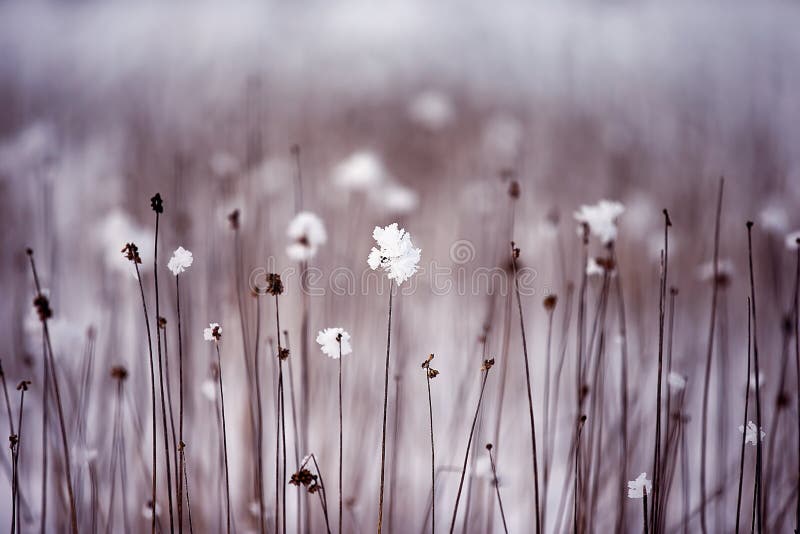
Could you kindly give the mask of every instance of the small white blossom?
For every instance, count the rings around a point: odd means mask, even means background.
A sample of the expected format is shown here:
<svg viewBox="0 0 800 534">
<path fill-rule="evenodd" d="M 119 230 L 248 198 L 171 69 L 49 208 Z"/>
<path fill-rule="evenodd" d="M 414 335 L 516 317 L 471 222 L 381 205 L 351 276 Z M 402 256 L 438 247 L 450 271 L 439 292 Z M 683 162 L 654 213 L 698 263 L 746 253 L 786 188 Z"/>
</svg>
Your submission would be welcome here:
<svg viewBox="0 0 800 534">
<path fill-rule="evenodd" d="M 667 380 L 670 387 L 677 390 L 683 390 L 687 383 L 687 378 L 677 372 L 671 371 L 668 376 Z"/>
<path fill-rule="evenodd" d="M 759 220 L 760 224 L 766 231 L 778 234 L 785 233 L 789 225 L 789 220 L 787 212 L 783 207 L 776 205 L 768 205 L 759 213 Z"/>
<path fill-rule="evenodd" d="M 757 445 L 757 437 L 758 433 L 756 424 L 751 421 L 748 421 L 746 431 L 743 425 L 738 425 L 739 432 L 745 434 L 745 444 Z M 762 442 L 766 434 L 762 428 L 760 432 L 760 438 Z"/>
<path fill-rule="evenodd" d="M 217 386 L 216 382 L 210 379 L 202 381 L 200 388 L 201 393 L 210 401 L 216 401 L 217 393 Z"/>
<path fill-rule="evenodd" d="M 594 257 L 590 257 L 588 260 L 586 270 L 586 275 L 590 277 L 593 276 L 602 276 L 605 271 L 603 267 L 598 263 Z"/>
<path fill-rule="evenodd" d="M 588 225 L 591 233 L 600 239 L 603 244 L 608 244 L 616 240 L 617 234 L 617 219 L 625 210 L 624 206 L 619 202 L 606 200 L 602 200 L 594 205 L 583 205 L 579 210 L 574 213 L 575 220 Z"/>
<path fill-rule="evenodd" d="M 387 178 L 388 174 L 381 159 L 374 153 L 370 151 L 360 151 L 354 153 L 340 163 L 334 168 L 333 175 L 333 181 L 335 185 L 344 189 L 353 190 L 367 190 L 381 183 Z"/>
<path fill-rule="evenodd" d="M 450 100 L 445 94 L 435 91 L 425 91 L 416 96 L 410 103 L 408 107 L 409 118 L 414 122 L 431 130 L 439 130 L 451 123 L 454 117 L 454 112 L 452 104 Z"/>
<path fill-rule="evenodd" d="M 352 348 L 350 344 L 350 335 L 342 328 L 335 327 L 333 328 L 327 328 L 319 332 L 316 341 L 320 346 L 323 353 L 334 359 L 340 358 L 340 350 L 338 336 L 341 335 L 341 357 L 352 353 Z"/>
<path fill-rule="evenodd" d="M 221 336 L 222 331 L 222 327 L 217 323 L 210 323 L 208 328 L 204 328 L 204 341 L 218 341 Z"/>
<path fill-rule="evenodd" d="M 647 473 L 641 473 L 636 479 L 628 482 L 628 497 L 632 499 L 640 499 L 644 497 L 645 491 L 647 495 L 651 495 L 652 487 L 651 481 L 647 479 Z"/>
<path fill-rule="evenodd" d="M 261 516 L 261 507 L 259 501 L 252 501 L 249 505 L 248 510 L 249 508 L 249 511 L 252 516 L 257 518 Z"/>
<path fill-rule="evenodd" d="M 416 273 L 421 256 L 421 249 L 414 247 L 410 235 L 403 229 L 399 229 L 396 222 L 383 228 L 375 227 L 373 234 L 379 248 L 372 248 L 367 260 L 371 269 L 375 270 L 381 267 L 388 273 L 388 278 L 395 281 L 399 285 Z"/>
<path fill-rule="evenodd" d="M 316 214 L 306 211 L 297 214 L 291 221 L 287 229 L 287 235 L 291 241 L 286 250 L 288 256 L 295 261 L 307 261 L 315 256 L 320 246 L 326 243 L 327 239 L 327 233 L 323 222 Z"/>
<path fill-rule="evenodd" d="M 168 269 L 176 276 L 184 272 L 187 268 L 191 266 L 193 262 L 193 256 L 191 252 L 180 246 L 174 252 L 168 263 Z"/>
<path fill-rule="evenodd" d="M 417 209 L 419 202 L 419 196 L 416 191 L 399 183 L 392 181 L 370 191 L 369 197 L 372 202 L 390 214 L 401 215 L 409 213 Z"/>
<path fill-rule="evenodd" d="M 787 235 L 785 239 L 785 245 L 787 249 L 793 251 L 797 250 L 798 246 L 797 242 L 800 237 L 800 229 Z"/>
</svg>

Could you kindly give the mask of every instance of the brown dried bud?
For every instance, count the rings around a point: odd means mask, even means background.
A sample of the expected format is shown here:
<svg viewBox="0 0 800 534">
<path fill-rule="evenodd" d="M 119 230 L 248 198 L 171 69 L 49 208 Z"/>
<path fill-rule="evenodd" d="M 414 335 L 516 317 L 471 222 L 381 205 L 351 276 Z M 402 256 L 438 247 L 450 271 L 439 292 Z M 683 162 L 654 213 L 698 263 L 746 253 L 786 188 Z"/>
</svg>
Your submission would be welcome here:
<svg viewBox="0 0 800 534">
<path fill-rule="evenodd" d="M 19 391 L 28 391 L 28 387 L 31 383 L 30 381 L 24 380 L 18 384 L 16 389 Z"/>
<path fill-rule="evenodd" d="M 279 351 L 278 356 L 279 360 L 283 361 L 284 360 L 288 359 L 290 352 L 288 348 L 281 348 Z"/>
<path fill-rule="evenodd" d="M 494 446 L 490 443 L 487 443 L 485 447 L 487 450 L 491 451 L 493 447 Z"/>
<path fill-rule="evenodd" d="M 112 366 L 110 373 L 112 378 L 116 379 L 121 381 L 126 379 L 128 375 L 126 368 L 122 366 Z"/>
<path fill-rule="evenodd" d="M 483 361 L 483 363 L 481 367 L 481 371 L 487 371 L 493 366 L 495 362 L 493 358 L 492 359 L 488 359 Z"/>
<path fill-rule="evenodd" d="M 277 296 L 283 293 L 284 287 L 279 274 L 273 273 L 269 273 L 267 276 L 267 285 L 266 292 L 274 296 Z"/>
<path fill-rule="evenodd" d="M 166 318 L 162 317 L 159 317 L 158 320 L 158 327 L 161 329 L 166 329 L 167 322 Z"/>
<path fill-rule="evenodd" d="M 233 230 L 238 230 L 240 226 L 240 211 L 237 209 L 233 210 L 228 216 L 228 220 Z"/>
<path fill-rule="evenodd" d="M 437 377 L 440 374 L 438 370 L 431 367 L 430 366 L 427 370 L 427 374 L 428 378 L 432 379 Z"/>
<path fill-rule="evenodd" d="M 433 358 L 434 358 L 434 354 L 429 354 L 425 361 L 422 362 L 421 367 L 426 369 L 429 368 L 429 365 Z"/>
<path fill-rule="evenodd" d="M 122 252 L 128 260 L 136 264 L 141 264 L 142 262 L 141 258 L 138 252 L 138 247 L 133 243 L 128 243 L 123 247 Z"/>
<path fill-rule="evenodd" d="M 161 195 L 157 192 L 151 199 L 151 207 L 155 212 L 159 214 L 163 213 L 163 203 Z"/>
<path fill-rule="evenodd" d="M 518 199 L 520 196 L 520 186 L 518 181 L 512 180 L 509 185 L 508 194 L 513 199 Z"/>
<path fill-rule="evenodd" d="M 557 300 L 558 300 L 556 295 L 551 294 L 546 297 L 543 302 L 543 305 L 546 310 L 551 311 L 556 308 Z"/>
<path fill-rule="evenodd" d="M 49 299 L 44 295 L 40 293 L 34 299 L 33 304 L 37 311 L 40 321 L 44 322 L 52 317 L 53 313 L 49 303 Z"/>
</svg>

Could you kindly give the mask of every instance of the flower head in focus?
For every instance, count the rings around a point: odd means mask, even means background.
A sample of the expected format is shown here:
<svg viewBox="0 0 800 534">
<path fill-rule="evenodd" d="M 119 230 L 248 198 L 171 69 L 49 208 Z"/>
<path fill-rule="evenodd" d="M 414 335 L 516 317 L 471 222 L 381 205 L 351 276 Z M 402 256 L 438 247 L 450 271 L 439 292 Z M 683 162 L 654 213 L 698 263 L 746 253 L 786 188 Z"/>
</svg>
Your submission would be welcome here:
<svg viewBox="0 0 800 534">
<path fill-rule="evenodd" d="M 652 485 L 651 481 L 647 479 L 647 473 L 641 473 L 636 479 L 628 482 L 628 497 L 632 499 L 639 499 L 643 498 L 645 494 L 650 495 L 652 490 Z"/>
<path fill-rule="evenodd" d="M 367 260 L 372 271 L 382 267 L 388 274 L 388 278 L 395 281 L 399 285 L 417 272 L 422 250 L 414 247 L 410 235 L 403 229 L 399 229 L 396 222 L 383 228 L 375 227 L 373 234 L 378 246 L 372 248 Z"/>
<path fill-rule="evenodd" d="M 151 199 L 151 207 L 153 211 L 159 214 L 163 213 L 164 209 L 163 208 L 163 201 L 160 193 L 156 193 Z"/>
<path fill-rule="evenodd" d="M 172 274 L 176 276 L 184 272 L 187 268 L 191 266 L 193 262 L 193 256 L 191 252 L 180 246 L 174 252 L 168 263 L 168 267 Z"/>
<path fill-rule="evenodd" d="M 757 437 L 760 433 L 761 442 L 767 434 L 762 430 L 758 433 L 756 424 L 751 421 L 748 421 L 746 429 L 743 425 L 739 425 L 738 429 L 740 433 L 744 434 L 745 438 L 745 444 L 757 445 Z"/>
<path fill-rule="evenodd" d="M 430 379 L 434 378 L 439 375 L 439 371 L 430 365 L 431 362 L 434 358 L 434 354 L 429 354 L 425 361 L 422 362 L 421 367 L 426 370 L 427 377 Z"/>
<path fill-rule="evenodd" d="M 294 261 L 306 261 L 314 257 L 318 251 L 318 247 L 326 243 L 327 239 L 327 235 L 325 227 L 322 220 L 315 214 L 307 211 L 304 211 L 299 213 L 291 220 L 287 229 L 287 235 L 292 242 L 286 248 L 287 255 Z"/>
<path fill-rule="evenodd" d="M 267 276 L 267 285 L 266 292 L 274 296 L 277 296 L 283 293 L 284 287 L 280 275 L 276 273 L 268 273 Z"/>
<path fill-rule="evenodd" d="M 624 206 L 616 201 L 602 200 L 594 205 L 583 205 L 579 210 L 574 213 L 574 217 L 577 222 L 588 225 L 590 232 L 601 240 L 603 244 L 607 245 L 615 241 L 617 236 L 617 219 L 625 210 Z"/>
<path fill-rule="evenodd" d="M 204 340 L 209 341 L 214 341 L 218 342 L 221 338 L 222 332 L 221 326 L 217 323 L 210 323 L 209 327 L 204 329 Z"/>
<path fill-rule="evenodd" d="M 138 247 L 133 243 L 126 243 L 121 251 L 127 260 L 128 259 L 131 263 L 141 264 L 142 262 L 141 258 L 138 251 Z"/>
<path fill-rule="evenodd" d="M 337 327 L 327 328 L 319 332 L 315 341 L 320 345 L 322 352 L 331 358 L 336 359 L 340 358 L 340 341 L 341 343 L 341 357 L 352 353 L 352 348 L 350 342 L 350 335 L 344 329 Z"/>
</svg>

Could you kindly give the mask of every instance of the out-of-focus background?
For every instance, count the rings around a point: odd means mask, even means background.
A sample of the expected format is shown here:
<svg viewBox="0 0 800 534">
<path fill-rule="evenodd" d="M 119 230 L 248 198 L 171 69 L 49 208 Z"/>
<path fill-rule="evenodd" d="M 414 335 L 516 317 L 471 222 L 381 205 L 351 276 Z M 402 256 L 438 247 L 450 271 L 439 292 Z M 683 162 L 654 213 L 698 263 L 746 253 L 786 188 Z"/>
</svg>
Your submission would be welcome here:
<svg viewBox="0 0 800 534">
<path fill-rule="evenodd" d="M 574 425 L 575 313 L 582 266 L 574 210 L 607 197 L 625 204 L 616 248 L 627 316 L 631 443 L 624 473 L 619 473 L 619 303 L 612 296 L 606 323 L 606 397 L 598 399 L 608 421 L 598 450 L 608 458 L 597 473 L 592 531 L 613 530 L 620 499 L 627 530 L 640 529 L 640 502 L 626 499 L 624 482 L 652 469 L 663 208 L 672 216 L 668 285 L 677 287 L 672 368 L 688 378 L 684 408 L 687 478 L 678 465 L 665 524 L 697 531 L 702 503 L 714 532 L 733 529 L 746 373 L 747 220 L 753 220 L 766 463 L 771 460 L 767 514 L 774 532 L 789 529 L 797 487 L 796 422 L 794 360 L 783 318 L 793 310 L 794 255 L 783 242 L 800 224 L 800 36 L 797 4 L 611 2 L 583 3 L 271 2 L 9 2 L 0 4 L 0 267 L 0 354 L 15 408 L 17 381 L 30 378 L 20 470 L 24 530 L 42 523 L 42 340 L 32 303 L 35 292 L 23 248 L 32 247 L 55 314 L 51 330 L 73 452 L 81 531 L 105 528 L 109 515 L 115 386 L 108 369 L 117 363 L 129 369 L 122 412 L 128 475 L 126 502 L 116 500 L 110 515 L 120 529 L 124 508 L 133 531 L 145 530 L 151 448 L 148 355 L 138 285 L 119 249 L 131 240 L 140 247 L 146 295 L 153 314 L 153 215 L 148 200 L 158 191 L 166 203 L 159 236 L 159 282 L 169 341 L 170 385 L 177 392 L 174 280 L 165 263 L 178 245 L 193 251 L 195 263 L 181 278 L 188 479 L 195 529 L 211 533 L 224 527 L 219 437 L 210 367 L 216 354 L 200 335 L 210 321 L 223 324 L 222 354 L 235 524 L 239 532 L 259 530 L 245 357 L 253 358 L 258 322 L 265 426 L 265 515 L 274 518 L 276 376 L 274 303 L 262 298 L 260 316 L 246 286 L 262 268 L 284 274 L 280 328 L 288 330 L 294 371 L 288 386 L 297 416 L 287 415 L 288 475 L 307 452 L 316 453 L 326 483 L 332 522 L 337 516 L 336 362 L 322 355 L 312 338 L 325 326 L 342 326 L 351 333 L 354 353 L 344 360 L 344 530 L 367 531 L 376 523 L 388 285 L 366 267 L 373 226 L 399 222 L 422 250 L 422 271 L 394 302 L 385 524 L 392 533 L 429 529 L 430 480 L 427 391 L 420 364 L 430 352 L 441 375 L 431 382 L 437 455 L 436 526 L 449 524 L 479 387 L 481 359 L 496 357 L 478 421 L 456 528 L 471 531 L 503 530 L 484 444 L 492 441 L 509 530 L 530 532 L 532 498 L 530 440 L 518 314 L 509 299 L 509 240 L 521 247 L 523 304 L 536 414 L 541 429 L 547 361 L 545 295 L 558 294 L 552 337 L 551 384 L 560 355 L 565 353 L 558 416 L 550 425 L 552 468 L 546 502 L 546 531 L 570 528 L 569 453 Z M 699 489 L 701 403 L 713 288 L 703 267 L 712 257 L 717 190 L 725 176 L 720 253 L 731 282 L 720 291 L 710 387 L 707 503 Z M 328 241 L 311 261 L 310 296 L 302 297 L 298 264 L 286 256 L 288 222 L 300 208 L 316 212 L 326 224 Z M 66 525 L 56 421 L 50 412 L 49 526 Z M 288 487 L 288 528 L 324 529 L 317 498 Z M 595 319 L 602 281 L 588 282 L 587 322 Z M 0 517 L 11 520 L 10 476 L 4 481 Z M 227 218 L 235 208 L 242 213 L 238 242 Z M 511 174 L 522 186 L 515 204 L 507 194 Z M 743 516 L 751 517 L 752 486 L 745 485 Z M 159 497 L 161 527 L 168 528 L 166 493 Z M 306 350 L 302 343 L 302 310 L 309 310 Z M 301 180 L 291 146 L 300 146 Z M 604 252 L 592 239 L 591 254 Z"/>
</svg>

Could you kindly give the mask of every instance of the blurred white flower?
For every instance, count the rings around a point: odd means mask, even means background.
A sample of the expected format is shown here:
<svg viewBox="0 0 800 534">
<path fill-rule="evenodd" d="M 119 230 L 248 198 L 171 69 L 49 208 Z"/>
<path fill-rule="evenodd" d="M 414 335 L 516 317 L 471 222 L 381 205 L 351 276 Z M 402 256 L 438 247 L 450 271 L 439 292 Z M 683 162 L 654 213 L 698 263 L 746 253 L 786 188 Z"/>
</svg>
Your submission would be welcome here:
<svg viewBox="0 0 800 534">
<path fill-rule="evenodd" d="M 439 130 L 451 123 L 454 117 L 454 109 L 451 101 L 444 93 L 429 90 L 419 94 L 409 103 L 408 110 L 408 114 L 412 121 L 431 130 Z"/>
<path fill-rule="evenodd" d="M 374 152 L 363 150 L 354 153 L 338 164 L 336 166 L 333 171 L 333 183 L 337 186 L 349 190 L 358 190 L 365 191 L 383 182 L 389 176 L 381 159 Z"/>
<path fill-rule="evenodd" d="M 619 202 L 606 200 L 604 199 L 594 205 L 582 205 L 579 210 L 574 213 L 575 220 L 588 225 L 591 233 L 600 239 L 603 244 L 608 244 L 614 241 L 617 236 L 617 219 L 625 210 L 624 206 Z"/>
<path fill-rule="evenodd" d="M 415 190 L 393 181 L 387 183 L 380 187 L 370 190 L 370 201 L 377 205 L 390 214 L 401 215 L 415 211 L 419 204 L 419 195 Z"/>
<path fill-rule="evenodd" d="M 219 177 L 226 177 L 239 171 L 239 163 L 233 155 L 225 151 L 219 151 L 213 154 L 209 162 L 212 171 Z"/>
<path fill-rule="evenodd" d="M 628 497 L 632 499 L 640 499 L 644 497 L 645 491 L 647 495 L 651 495 L 652 487 L 651 481 L 647 479 L 647 473 L 641 473 L 636 479 L 628 482 Z"/>
<path fill-rule="evenodd" d="M 745 444 L 757 445 L 757 436 L 759 435 L 756 424 L 751 421 L 748 421 L 746 431 L 744 425 L 738 425 L 739 432 L 745 434 Z M 762 442 L 766 434 L 762 428 L 760 432 L 760 438 Z"/>
<path fill-rule="evenodd" d="M 121 247 L 126 243 L 136 243 L 142 258 L 154 248 L 153 232 L 135 223 L 131 217 L 119 210 L 114 210 L 104 217 L 95 227 L 95 239 L 98 247 L 102 250 L 107 268 L 116 272 L 126 273 L 136 280 L 136 268 L 133 263 L 125 258 L 120 252 Z M 150 262 L 145 261 L 138 265 L 140 273 L 150 269 Z"/>
<path fill-rule="evenodd" d="M 590 277 L 593 276 L 602 276 L 605 272 L 603 268 L 597 261 L 593 256 L 588 259 L 586 270 L 586 275 Z"/>
<path fill-rule="evenodd" d="M 730 278 L 735 274 L 735 270 L 733 262 L 729 259 L 726 258 L 722 259 L 718 259 L 717 266 L 717 272 L 718 276 Z M 704 263 L 697 268 L 697 277 L 703 281 L 711 281 L 714 276 L 714 268 L 713 259 Z"/>
<path fill-rule="evenodd" d="M 217 396 L 216 383 L 210 379 L 206 379 L 201 383 L 200 390 L 203 395 L 210 401 L 215 401 Z"/>
<path fill-rule="evenodd" d="M 787 249 L 792 251 L 797 250 L 798 246 L 797 242 L 800 238 L 800 230 L 797 230 L 785 236 L 785 244 Z"/>
<path fill-rule="evenodd" d="M 252 501 L 249 505 L 248 510 L 249 508 L 249 511 L 252 516 L 257 518 L 261 516 L 261 507 L 259 501 Z"/>
<path fill-rule="evenodd" d="M 340 356 L 340 350 L 338 338 L 341 333 L 341 355 L 344 356 L 352 353 L 352 348 L 350 344 L 350 335 L 344 329 L 337 327 L 332 328 L 327 328 L 319 332 L 316 341 L 321 347 L 322 352 L 333 359 L 338 359 Z"/>
<path fill-rule="evenodd" d="M 193 262 L 193 256 L 191 252 L 180 246 L 174 252 L 168 263 L 168 269 L 176 276 L 184 272 L 187 268 L 191 266 Z"/>
<path fill-rule="evenodd" d="M 483 147 L 487 157 L 498 165 L 511 165 L 517 157 L 520 150 L 523 136 L 523 127 L 521 123 L 513 117 L 506 115 L 496 115 L 490 119 L 483 131 Z"/>
<path fill-rule="evenodd" d="M 13 138 L 0 145 L 0 168 L 10 174 L 26 175 L 26 173 L 55 155 L 57 147 L 57 140 L 55 131 L 51 123 L 35 122 L 28 125 Z"/>
<path fill-rule="evenodd" d="M 294 261 L 306 261 L 314 257 L 318 251 L 318 247 L 326 243 L 327 239 L 327 233 L 323 222 L 316 214 L 306 211 L 299 213 L 291 220 L 287 229 L 287 236 L 291 239 L 291 243 L 286 248 L 287 255 Z"/>
<path fill-rule="evenodd" d="M 142 516 L 147 519 L 152 519 L 153 515 L 153 505 L 152 501 L 148 501 L 142 508 Z M 155 513 L 156 517 L 160 517 L 161 513 L 161 508 L 159 504 L 155 502 Z"/>
<path fill-rule="evenodd" d="M 767 206 L 760 212 L 759 217 L 760 224 L 766 231 L 778 234 L 782 234 L 787 231 L 789 224 L 788 214 L 784 208 L 780 206 L 772 204 Z"/>
<path fill-rule="evenodd" d="M 672 371 L 668 375 L 667 381 L 670 387 L 677 390 L 683 390 L 687 383 L 687 379 L 682 375 L 676 372 Z"/>
<path fill-rule="evenodd" d="M 376 241 L 379 248 L 372 248 L 367 260 L 371 269 L 375 270 L 381 267 L 388 273 L 388 278 L 395 281 L 399 285 L 416 273 L 421 256 L 421 249 L 414 248 L 410 235 L 403 229 L 398 229 L 397 222 L 383 228 L 376 226 L 373 232 L 373 237 Z"/>
<path fill-rule="evenodd" d="M 203 336 L 204 334 L 204 340 L 209 341 L 218 341 L 221 337 L 222 330 L 221 326 L 217 323 L 210 323 L 209 327 L 204 329 Z"/>
</svg>

